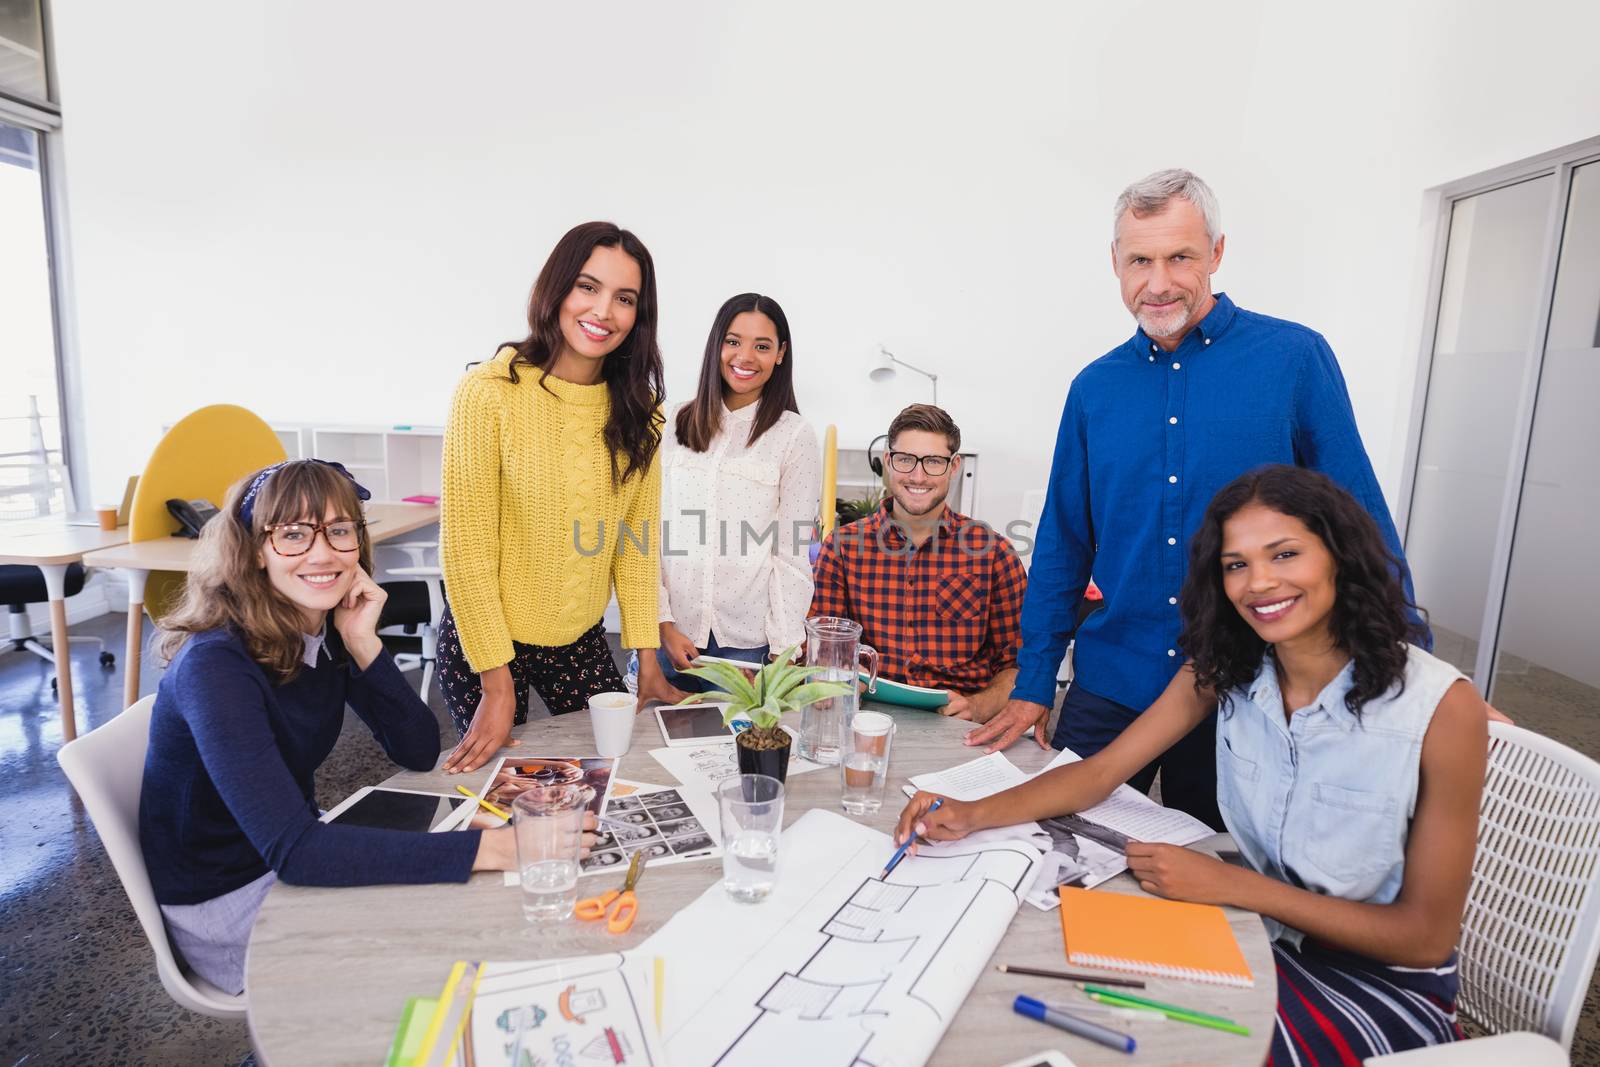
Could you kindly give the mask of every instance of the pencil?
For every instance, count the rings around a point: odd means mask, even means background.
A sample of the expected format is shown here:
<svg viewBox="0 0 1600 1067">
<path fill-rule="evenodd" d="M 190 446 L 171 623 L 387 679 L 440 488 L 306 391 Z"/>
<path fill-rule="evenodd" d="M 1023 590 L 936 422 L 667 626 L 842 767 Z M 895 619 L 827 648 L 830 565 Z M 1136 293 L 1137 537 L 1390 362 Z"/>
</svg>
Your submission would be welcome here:
<svg viewBox="0 0 1600 1067">
<path fill-rule="evenodd" d="M 904 857 L 907 852 L 918 839 L 917 835 L 914 831 L 901 846 L 900 845 L 885 866 L 879 879 L 886 879 Z M 941 808 L 944 797 L 937 797 L 924 814 L 929 814 Z"/>
<path fill-rule="evenodd" d="M 489 802 L 462 785 L 457 785 L 456 788 L 458 792 L 472 799 L 489 812 L 505 820 L 511 821 L 511 814 Z"/>
<path fill-rule="evenodd" d="M 1005 964 L 998 964 L 997 971 L 1035 977 L 1094 983 L 1140 989 L 1145 988 L 1146 983 L 1140 980 L 1097 976 L 1077 973 L 1031 968 Z"/>
</svg>

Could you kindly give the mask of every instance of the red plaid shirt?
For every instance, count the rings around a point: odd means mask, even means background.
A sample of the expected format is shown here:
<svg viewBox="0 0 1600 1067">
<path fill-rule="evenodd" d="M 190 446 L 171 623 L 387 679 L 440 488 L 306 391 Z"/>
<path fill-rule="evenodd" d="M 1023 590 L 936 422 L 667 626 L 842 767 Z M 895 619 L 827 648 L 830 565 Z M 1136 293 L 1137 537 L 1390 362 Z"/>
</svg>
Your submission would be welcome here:
<svg viewBox="0 0 1600 1067">
<path fill-rule="evenodd" d="M 862 641 L 879 651 L 881 675 L 894 681 L 970 694 L 986 686 L 999 671 L 1016 666 L 1020 637 L 1020 614 L 1027 574 L 1010 542 L 986 525 L 945 508 L 937 533 L 918 549 L 911 546 L 886 504 L 875 513 L 832 532 L 822 543 L 814 568 L 815 591 L 809 614 L 845 617 L 863 626 Z"/>
</svg>

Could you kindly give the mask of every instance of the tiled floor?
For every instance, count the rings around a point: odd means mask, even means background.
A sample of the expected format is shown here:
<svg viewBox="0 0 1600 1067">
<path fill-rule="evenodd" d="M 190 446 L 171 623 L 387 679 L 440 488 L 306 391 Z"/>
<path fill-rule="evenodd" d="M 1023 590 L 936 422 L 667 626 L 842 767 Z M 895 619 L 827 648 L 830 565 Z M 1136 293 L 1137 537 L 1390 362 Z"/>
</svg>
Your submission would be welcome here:
<svg viewBox="0 0 1600 1067">
<path fill-rule="evenodd" d="M 6 783 L 7 812 L 0 819 L 0 1066 L 68 1064 L 235 1065 L 249 1056 L 245 1024 L 214 1021 L 177 1007 L 159 986 L 151 953 L 93 829 L 55 761 L 61 738 L 59 710 L 49 690 L 52 667 L 24 653 L 0 654 L 0 781 Z M 1536 669 L 1520 684 L 1502 686 L 1501 707 L 1523 723 L 1592 755 L 1600 755 L 1600 703 L 1595 692 Z M 351 715 L 335 750 L 317 777 L 318 802 L 328 808 L 358 787 L 385 779 L 393 769 L 363 726 Z M 79 732 L 97 726 L 119 710 L 123 668 L 104 671 L 96 665 L 92 648 L 74 653 Z M 1600 996 L 1592 986 L 1573 1051 L 1573 1064 L 1600 1065 Z M 113 613 L 73 629 L 75 634 L 101 636 L 120 657 L 125 616 Z M 446 739 L 452 736 L 435 689 L 432 701 Z M 143 692 L 154 691 L 157 671 L 146 669 Z"/>
</svg>

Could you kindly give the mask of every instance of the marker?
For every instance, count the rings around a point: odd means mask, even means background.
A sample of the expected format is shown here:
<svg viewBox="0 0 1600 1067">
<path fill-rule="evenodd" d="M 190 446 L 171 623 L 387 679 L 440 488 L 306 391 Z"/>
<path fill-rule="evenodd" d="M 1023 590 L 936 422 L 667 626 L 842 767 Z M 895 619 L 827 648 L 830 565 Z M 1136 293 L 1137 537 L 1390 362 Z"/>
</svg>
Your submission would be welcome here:
<svg viewBox="0 0 1600 1067">
<path fill-rule="evenodd" d="M 495 815 L 509 822 L 512 817 L 508 812 L 489 802 L 462 785 L 457 785 L 456 788 L 459 793 L 474 800 L 485 809 Z"/>
<path fill-rule="evenodd" d="M 880 878 L 886 878 L 904 857 L 908 850 L 917 839 L 917 835 L 913 833 L 896 851 L 881 873 Z M 935 799 L 928 809 L 925 815 L 937 810 L 942 806 L 943 797 Z"/>
<path fill-rule="evenodd" d="M 1099 1025 L 1091 1021 L 1048 1006 L 1042 1002 L 1020 994 L 1014 999 L 1013 1009 L 1016 1013 L 1035 1019 L 1086 1039 L 1128 1053 L 1133 1053 L 1137 1045 L 1133 1037 Z"/>
<path fill-rule="evenodd" d="M 1128 994 L 1114 990 L 1085 985 L 1084 990 L 1094 1001 L 1111 1006 L 1137 1008 L 1159 1011 L 1171 1020 L 1242 1035 L 1250 1035 L 1250 1029 L 1226 1018 Z"/>
</svg>

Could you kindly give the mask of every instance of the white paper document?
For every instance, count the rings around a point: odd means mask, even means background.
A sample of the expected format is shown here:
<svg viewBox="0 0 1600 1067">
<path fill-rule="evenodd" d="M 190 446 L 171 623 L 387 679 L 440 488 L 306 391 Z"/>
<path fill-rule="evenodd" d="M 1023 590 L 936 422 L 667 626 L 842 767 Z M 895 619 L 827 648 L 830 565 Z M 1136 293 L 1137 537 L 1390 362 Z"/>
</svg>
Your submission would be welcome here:
<svg viewBox="0 0 1600 1067">
<path fill-rule="evenodd" d="M 650 754 L 658 763 L 687 787 L 699 789 L 714 795 L 721 782 L 739 774 L 736 745 L 712 743 L 697 747 L 665 747 L 651 750 Z M 820 769 L 821 765 L 791 754 L 786 775 L 792 776 Z"/>
<path fill-rule="evenodd" d="M 1188 814 L 1159 805 L 1137 790 L 1122 784 L 1103 802 L 1075 814 L 986 831 L 981 833 L 1030 841 L 1045 852 L 1037 880 L 1025 897 L 1029 903 L 1045 911 L 1059 906 L 1056 887 L 1066 884 L 1092 888 L 1127 870 L 1123 847 L 1126 840 L 1188 845 L 1212 835 L 1215 831 Z M 1016 786 L 1052 769 L 1081 760 L 1072 750 L 1062 750 L 1043 771 L 1027 775 L 998 752 L 944 770 L 914 777 L 905 792 L 913 793 L 912 787 L 962 800 L 977 800 Z"/>
<path fill-rule="evenodd" d="M 981 799 L 1027 781 L 1030 776 L 1016 767 L 1001 752 L 995 752 L 942 771 L 911 777 L 910 782 L 917 789 L 948 796 L 956 800 L 967 801 Z"/>
<path fill-rule="evenodd" d="M 671 990 L 662 1025 L 669 1059 L 680 1067 L 716 1064 L 723 1067 L 913 1067 L 927 1060 L 999 943 L 1040 863 L 1039 851 L 1019 841 L 961 842 L 924 847 L 898 865 L 886 881 L 878 878 L 894 847 L 890 837 L 820 808 L 806 813 L 781 835 L 778 886 L 758 907 L 732 902 L 718 884 L 682 910 L 635 951 L 671 959 Z"/>
<path fill-rule="evenodd" d="M 485 962 L 478 966 L 476 988 L 470 993 L 468 1021 L 453 1052 L 455 1064 L 474 1064 L 478 1067 L 525 1067 L 529 1064 L 634 1064 L 643 1067 L 665 1067 L 666 1062 L 654 1023 L 652 1000 L 644 967 L 618 953 L 547 961 Z"/>
</svg>

